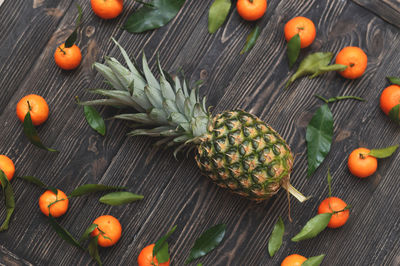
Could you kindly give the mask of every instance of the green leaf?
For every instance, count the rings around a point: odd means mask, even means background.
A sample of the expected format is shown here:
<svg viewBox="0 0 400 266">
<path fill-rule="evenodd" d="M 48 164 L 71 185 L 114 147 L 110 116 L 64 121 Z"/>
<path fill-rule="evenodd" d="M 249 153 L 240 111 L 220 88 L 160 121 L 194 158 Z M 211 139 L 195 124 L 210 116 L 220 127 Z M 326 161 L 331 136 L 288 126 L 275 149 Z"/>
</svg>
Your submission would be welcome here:
<svg viewBox="0 0 400 266">
<path fill-rule="evenodd" d="M 351 99 L 361 101 L 366 101 L 366 100 L 360 97 L 354 96 L 340 96 L 332 97 L 328 99 L 325 98 L 319 95 L 313 95 L 316 97 L 322 100 L 326 103 L 331 103 L 342 100 Z"/>
<path fill-rule="evenodd" d="M 0 227 L 0 232 L 8 229 L 12 214 L 13 214 L 15 208 L 15 204 L 14 193 L 11 185 L 9 181 L 3 171 L 0 168 L 0 181 L 5 201 L 6 217 L 4 221 Z"/>
<path fill-rule="evenodd" d="M 69 197 L 74 197 L 86 195 L 88 194 L 97 192 L 115 190 L 119 190 L 126 189 L 126 187 L 113 186 L 109 186 L 100 184 L 86 184 L 78 187 L 70 193 Z"/>
<path fill-rule="evenodd" d="M 386 148 L 380 149 L 372 149 L 369 153 L 368 155 L 373 156 L 373 157 L 381 159 L 389 157 L 398 149 L 399 145 L 395 145 Z"/>
<path fill-rule="evenodd" d="M 103 265 L 101 259 L 99 255 L 98 248 L 98 234 L 97 236 L 92 238 L 88 246 L 88 249 L 89 253 L 93 259 L 97 262 L 98 265 Z"/>
<path fill-rule="evenodd" d="M 186 264 L 191 262 L 192 261 L 205 255 L 219 245 L 223 239 L 226 231 L 226 225 L 224 224 L 219 224 L 209 229 L 202 234 L 195 242 L 195 243 L 190 252 L 189 257 L 186 262 Z"/>
<path fill-rule="evenodd" d="M 79 243 L 81 243 L 88 239 L 90 235 L 97 227 L 97 225 L 95 224 L 91 224 L 85 231 L 82 235 L 80 239 L 79 238 Z"/>
<path fill-rule="evenodd" d="M 301 45 L 300 38 L 299 34 L 296 34 L 290 39 L 287 45 L 287 53 L 289 61 L 289 65 L 291 69 L 292 67 L 297 60 L 300 53 Z"/>
<path fill-rule="evenodd" d="M 308 161 L 308 176 L 311 176 L 323 161 L 329 152 L 330 150 L 333 137 L 333 117 L 331 112 L 327 104 L 323 104 L 319 109 L 317 109 L 307 127 L 306 134 L 307 147 Z"/>
<path fill-rule="evenodd" d="M 106 204 L 110 205 L 115 206 L 126 204 L 139 200 L 142 200 L 145 196 L 141 195 L 134 194 L 130 192 L 120 191 L 122 192 L 113 192 L 105 195 L 99 199 L 100 202 Z"/>
<path fill-rule="evenodd" d="M 273 257 L 275 253 L 279 250 L 282 244 L 282 241 L 285 229 L 283 221 L 281 217 L 280 216 L 276 224 L 275 225 L 270 237 L 268 244 L 268 250 L 271 257 Z"/>
<path fill-rule="evenodd" d="M 33 176 L 19 176 L 17 177 L 26 181 L 36 185 L 42 188 L 46 188 L 49 187 L 45 184 L 39 179 Z"/>
<path fill-rule="evenodd" d="M 56 222 L 56 220 L 52 217 L 50 213 L 49 214 L 49 221 L 51 225 L 58 235 L 63 239 L 70 244 L 75 246 L 81 249 L 84 249 L 79 243 L 66 229 Z"/>
<path fill-rule="evenodd" d="M 334 213 L 323 213 L 315 216 L 311 219 L 310 219 L 299 233 L 291 239 L 293 242 L 297 242 L 315 237 L 316 236 L 326 228 L 333 214 Z"/>
<path fill-rule="evenodd" d="M 397 123 L 400 124 L 400 104 L 398 104 L 392 108 L 389 112 L 389 115 L 390 119 L 391 119 Z"/>
<path fill-rule="evenodd" d="M 316 256 L 308 258 L 308 259 L 301 264 L 301 266 L 319 266 L 322 262 L 325 256 L 325 254 L 321 254 L 321 255 Z"/>
<path fill-rule="evenodd" d="M 388 77 L 386 78 L 390 81 L 389 82 L 393 84 L 398 85 L 400 86 L 400 78 L 396 77 Z"/>
<path fill-rule="evenodd" d="M 78 11 L 78 16 L 76 20 L 76 25 L 74 30 L 71 34 L 67 39 L 65 42 L 65 48 L 69 48 L 69 47 L 73 46 L 77 38 L 77 30 L 80 24 L 82 16 L 82 7 L 81 9 L 80 5 L 76 4 Z"/>
<path fill-rule="evenodd" d="M 105 123 L 103 119 L 94 107 L 85 105 L 84 107 L 84 111 L 85 117 L 88 123 L 92 128 L 93 129 L 103 136 L 105 135 L 106 129 Z"/>
<path fill-rule="evenodd" d="M 175 17 L 185 2 L 185 0 L 154 0 L 150 2 L 153 7 L 147 5 L 142 7 L 129 17 L 122 28 L 126 30 L 131 33 L 138 33 L 159 28 L 165 25 Z"/>
<path fill-rule="evenodd" d="M 164 263 L 168 261 L 170 257 L 168 249 L 167 239 L 174 233 L 177 227 L 177 225 L 175 225 L 175 226 L 171 228 L 167 234 L 162 237 L 156 242 L 154 247 L 153 250 L 153 257 L 156 257 L 158 262 L 160 263 Z"/>
<path fill-rule="evenodd" d="M 202 263 L 198 263 L 197 266 L 203 266 L 203 264 Z"/>
<path fill-rule="evenodd" d="M 231 1 L 229 0 L 215 0 L 211 6 L 209 10 L 208 23 L 208 30 L 211 34 L 216 32 L 221 26 L 225 21 L 230 10 L 231 6 Z"/>
<path fill-rule="evenodd" d="M 243 54 L 251 50 L 255 44 L 259 36 L 261 31 L 259 26 L 256 25 L 249 35 L 247 37 L 245 45 L 241 51 L 240 54 Z"/>
<path fill-rule="evenodd" d="M 311 79 L 312 78 L 329 71 L 340 71 L 344 70 L 347 66 L 341 65 L 332 65 L 328 66 L 328 65 L 332 58 L 333 54 L 329 52 L 318 52 L 309 55 L 304 59 L 302 61 L 297 71 L 291 77 L 286 84 L 286 89 L 290 85 L 297 79 L 307 75 L 311 75 Z"/>
<path fill-rule="evenodd" d="M 31 119 L 31 117 L 30 112 L 27 112 L 26 116 L 25 116 L 23 124 L 24 128 L 25 129 L 23 129 L 26 136 L 32 144 L 42 149 L 52 152 L 58 152 L 57 150 L 50 148 L 46 147 L 41 141 Z"/>
</svg>

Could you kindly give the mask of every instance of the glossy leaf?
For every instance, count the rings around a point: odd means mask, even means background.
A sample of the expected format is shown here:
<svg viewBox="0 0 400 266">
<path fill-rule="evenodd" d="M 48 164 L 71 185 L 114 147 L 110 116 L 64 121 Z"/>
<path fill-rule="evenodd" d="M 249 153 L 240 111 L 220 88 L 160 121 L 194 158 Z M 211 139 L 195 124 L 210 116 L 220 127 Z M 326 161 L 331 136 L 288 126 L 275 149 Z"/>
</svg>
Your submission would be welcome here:
<svg viewBox="0 0 400 266">
<path fill-rule="evenodd" d="M 251 50 L 255 44 L 259 36 L 261 31 L 259 26 L 256 25 L 249 35 L 247 37 L 245 45 L 241 51 L 240 54 L 243 54 Z"/>
<path fill-rule="evenodd" d="M 145 5 L 139 9 L 128 18 L 123 27 L 126 30 L 131 33 L 138 33 L 159 28 L 165 25 L 173 19 L 178 13 L 181 8 L 184 4 L 186 0 L 154 0 L 149 3 L 153 7 Z"/>
<path fill-rule="evenodd" d="M 366 101 L 366 100 L 360 97 L 354 96 L 340 96 L 332 97 L 328 99 L 325 98 L 319 95 L 313 95 L 316 97 L 322 100 L 326 103 L 332 103 L 337 101 L 350 99 L 355 100 L 362 101 Z"/>
<path fill-rule="evenodd" d="M 332 58 L 333 54 L 329 52 L 319 52 L 308 55 L 305 59 L 303 59 L 297 71 L 291 77 L 286 84 L 286 89 L 290 85 L 297 79 L 307 75 L 312 75 L 309 77 L 313 78 L 324 73 L 331 71 L 341 71 L 345 70 L 348 66 L 335 64 L 336 65 L 328 65 Z"/>
<path fill-rule="evenodd" d="M 400 86 L 400 78 L 396 77 L 388 77 L 386 78 L 390 81 L 389 82 L 393 84 L 398 85 Z"/>
<path fill-rule="evenodd" d="M 90 240 L 89 246 L 88 244 L 88 249 L 89 253 L 94 260 L 95 260 L 98 265 L 103 265 L 101 259 L 99 255 L 98 246 L 98 237 L 99 237 L 98 235 L 94 237 Z"/>
<path fill-rule="evenodd" d="M 85 231 L 82 235 L 80 239 L 79 238 L 79 243 L 81 243 L 88 239 L 89 239 L 90 234 L 97 228 L 97 225 L 95 224 L 91 224 Z"/>
<path fill-rule="evenodd" d="M 126 204 L 136 201 L 144 199 L 143 195 L 140 195 L 134 194 L 130 192 L 120 191 L 122 192 L 113 192 L 105 195 L 99 199 L 100 202 L 106 204 L 110 205 L 115 206 Z"/>
<path fill-rule="evenodd" d="M 289 67 L 291 68 L 297 60 L 300 53 L 301 47 L 300 37 L 299 34 L 296 34 L 290 39 L 287 45 L 287 53 L 289 61 Z"/>
<path fill-rule="evenodd" d="M 399 124 L 400 124 L 400 104 L 398 104 L 392 108 L 389 112 L 389 117 L 394 121 Z"/>
<path fill-rule="evenodd" d="M 186 264 L 192 261 L 205 255 L 209 252 L 211 251 L 219 245 L 223 239 L 226 231 L 226 225 L 224 224 L 219 224 L 209 229 L 202 234 L 195 242 L 195 243 L 190 252 L 189 257 L 186 262 Z"/>
<path fill-rule="evenodd" d="M 301 266 L 319 266 L 322 262 L 325 256 L 325 254 L 321 254 L 321 255 L 316 256 L 308 258 L 308 259 L 301 264 Z"/>
<path fill-rule="evenodd" d="M 57 222 L 50 214 L 49 217 L 49 221 L 51 225 L 58 235 L 63 239 L 70 244 L 75 246 L 81 249 L 83 249 L 83 248 L 75 238 L 63 227 L 59 224 Z"/>
<path fill-rule="evenodd" d="M 80 24 L 82 16 L 82 7 L 81 9 L 80 5 L 76 4 L 78 11 L 78 16 L 76 20 L 76 23 L 74 31 L 71 34 L 67 39 L 65 42 L 65 48 L 69 48 L 69 47 L 73 46 L 77 38 L 77 30 Z"/>
<path fill-rule="evenodd" d="M 127 189 L 125 187 L 111 186 L 104 185 L 100 184 L 86 184 L 78 187 L 70 193 L 69 197 L 74 197 L 86 195 L 92 193 L 104 191 L 117 190 Z"/>
<path fill-rule="evenodd" d="M 57 150 L 50 148 L 46 147 L 41 141 L 31 119 L 31 117 L 30 112 L 27 112 L 26 116 L 25 116 L 23 124 L 24 128 L 24 132 L 26 136 L 32 144 L 42 149 L 52 152 L 58 152 Z"/>
<path fill-rule="evenodd" d="M 281 217 L 280 216 L 276 224 L 275 225 L 270 237 L 268 244 L 268 250 L 271 257 L 273 257 L 275 253 L 279 250 L 282 244 L 282 241 L 285 229 L 283 221 Z"/>
<path fill-rule="evenodd" d="M 370 150 L 369 154 L 367 155 L 373 156 L 373 157 L 381 159 L 389 157 L 398 149 L 399 145 L 396 145 L 381 149 L 374 149 Z"/>
<path fill-rule="evenodd" d="M 175 225 L 175 226 L 171 228 L 167 234 L 162 237 L 156 242 L 154 247 L 153 250 L 153 257 L 156 257 L 158 262 L 161 263 L 167 262 L 168 261 L 170 257 L 168 249 L 168 245 L 167 240 L 175 231 L 177 227 L 177 225 Z"/>
<path fill-rule="evenodd" d="M 14 193 L 11 185 L 4 172 L 0 169 L 0 181 L 2 189 L 4 196 L 5 207 L 6 213 L 6 217 L 0 227 L 0 232 L 8 229 L 11 218 L 12 215 L 15 209 L 15 204 Z"/>
<path fill-rule="evenodd" d="M 326 228 L 333 214 L 334 213 L 323 213 L 315 216 L 311 219 L 310 219 L 299 233 L 291 239 L 293 242 L 297 242 L 315 237 L 316 236 Z"/>
<path fill-rule="evenodd" d="M 315 112 L 310 122 L 307 127 L 306 134 L 307 147 L 308 161 L 308 176 L 311 176 L 323 161 L 329 152 L 330 150 L 333 137 L 333 125 L 334 123 L 332 114 L 327 104 L 324 104 Z"/>
<path fill-rule="evenodd" d="M 216 32 L 222 25 L 225 21 L 229 13 L 231 6 L 231 1 L 229 0 L 215 0 L 211 6 L 209 10 L 208 19 L 208 30 L 211 34 Z"/>
<path fill-rule="evenodd" d="M 93 129 L 103 136 L 105 135 L 106 129 L 105 123 L 103 119 L 94 107 L 85 105 L 84 107 L 84 111 L 85 117 L 88 123 L 92 128 Z"/>
<path fill-rule="evenodd" d="M 42 188 L 46 188 L 49 187 L 45 184 L 39 179 L 33 176 L 19 176 L 17 177 L 33 184 Z"/>
</svg>

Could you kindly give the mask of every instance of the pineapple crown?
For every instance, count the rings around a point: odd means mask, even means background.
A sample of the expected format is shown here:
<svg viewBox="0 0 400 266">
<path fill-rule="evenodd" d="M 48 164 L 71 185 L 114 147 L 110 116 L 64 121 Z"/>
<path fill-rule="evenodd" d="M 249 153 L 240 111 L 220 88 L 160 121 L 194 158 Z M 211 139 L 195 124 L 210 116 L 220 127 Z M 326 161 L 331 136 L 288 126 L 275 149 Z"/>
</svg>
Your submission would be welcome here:
<svg viewBox="0 0 400 266">
<path fill-rule="evenodd" d="M 105 65 L 97 62 L 92 66 L 105 78 L 105 82 L 110 85 L 113 89 L 97 89 L 89 90 L 93 93 L 107 97 L 107 98 L 81 102 L 82 105 L 106 105 L 133 109 L 137 112 L 120 114 L 113 117 L 114 118 L 130 121 L 134 129 L 127 134 L 131 136 L 144 135 L 155 137 L 163 137 L 155 144 L 171 146 L 179 145 L 176 149 L 174 154 L 192 142 L 197 143 L 200 137 L 207 132 L 210 115 L 205 106 L 205 98 L 201 101 L 199 97 L 198 85 L 192 89 L 188 89 L 187 83 L 184 78 L 182 84 L 177 75 L 173 78 L 166 72 L 161 67 L 159 60 L 157 60 L 160 77 L 160 81 L 157 80 L 149 68 L 146 57 L 143 52 L 142 65 L 142 72 L 135 61 L 131 61 L 127 53 L 123 48 L 113 37 L 112 39 L 119 48 L 128 68 L 124 67 L 119 61 L 112 57 L 105 57 Z"/>
</svg>

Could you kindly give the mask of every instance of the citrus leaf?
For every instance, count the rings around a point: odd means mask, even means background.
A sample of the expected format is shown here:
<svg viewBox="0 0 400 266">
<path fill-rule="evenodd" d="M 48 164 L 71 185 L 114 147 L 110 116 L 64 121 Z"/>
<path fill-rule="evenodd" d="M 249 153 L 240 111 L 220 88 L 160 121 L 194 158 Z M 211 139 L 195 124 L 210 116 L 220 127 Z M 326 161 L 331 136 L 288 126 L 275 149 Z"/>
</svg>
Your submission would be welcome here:
<svg viewBox="0 0 400 266">
<path fill-rule="evenodd" d="M 300 43 L 300 38 L 299 34 L 296 34 L 290 39 L 287 45 L 287 53 L 289 61 L 289 67 L 291 68 L 297 60 L 300 53 L 301 46 Z"/>
<path fill-rule="evenodd" d="M 168 249 L 167 239 L 174 233 L 177 227 L 177 225 L 176 225 L 170 229 L 167 234 L 162 237 L 156 242 L 154 247 L 153 250 L 153 257 L 156 257 L 158 262 L 160 263 L 164 263 L 168 261 L 170 257 Z"/>
<path fill-rule="evenodd" d="M 11 185 L 9 181 L 3 171 L 0 168 L 0 181 L 5 201 L 6 217 L 3 223 L 1 224 L 0 228 L 0 232 L 8 229 L 12 214 L 13 214 L 15 208 L 15 204 L 14 193 Z"/>
<path fill-rule="evenodd" d="M 400 78 L 396 77 L 387 77 L 387 79 L 388 79 L 390 83 L 397 85 L 400 85 Z"/>
<path fill-rule="evenodd" d="M 333 214 L 334 213 L 323 213 L 317 215 L 310 219 L 299 233 L 291 239 L 293 242 L 297 242 L 315 237 L 316 236 L 326 228 Z"/>
<path fill-rule="evenodd" d="M 395 105 L 390 111 L 389 114 L 390 119 L 391 119 L 397 123 L 400 124 L 400 104 Z"/>
<path fill-rule="evenodd" d="M 197 266 L 203 266 L 203 264 L 202 263 L 198 263 Z"/>
<path fill-rule="evenodd" d="M 319 75 L 323 74 L 327 72 L 334 71 L 344 71 L 347 67 L 346 65 L 336 64 L 332 64 L 334 65 L 322 66 L 320 67 L 318 71 L 317 71 L 313 74 L 310 77 L 310 79 L 314 78 Z"/>
<path fill-rule="evenodd" d="M 139 200 L 144 199 L 143 195 L 140 195 L 134 194 L 130 192 L 120 191 L 122 192 L 113 192 L 105 195 L 99 199 L 100 202 L 106 204 L 110 205 L 115 206 L 126 204 Z"/>
<path fill-rule="evenodd" d="M 307 147 L 308 161 L 308 176 L 311 176 L 323 161 L 329 152 L 330 150 L 333 137 L 333 123 L 334 123 L 332 114 L 327 104 L 324 104 L 315 112 L 310 122 L 307 127 L 306 134 Z"/>
<path fill-rule="evenodd" d="M 33 184 L 42 188 L 46 188 L 49 187 L 45 184 L 39 179 L 33 176 L 19 176 L 17 177 Z"/>
<path fill-rule="evenodd" d="M 376 158 L 377 158 L 381 159 L 389 157 L 398 149 L 399 145 L 396 145 L 381 149 L 373 149 L 367 154 Z"/>
<path fill-rule="evenodd" d="M 98 234 L 97 236 L 92 238 L 88 246 L 88 249 L 89 253 L 93 259 L 97 262 L 98 265 L 103 265 L 99 255 L 98 248 Z"/>
<path fill-rule="evenodd" d="M 117 190 L 127 189 L 124 187 L 114 186 L 110 186 L 99 184 L 86 184 L 81 186 L 80 186 L 75 189 L 70 193 L 69 197 L 74 197 L 86 195 L 92 193 L 104 191 Z"/>
<path fill-rule="evenodd" d="M 105 123 L 103 119 L 94 107 L 85 105 L 84 107 L 84 111 L 85 117 L 88 123 L 92 128 L 93 129 L 103 136 L 105 135 L 106 129 Z"/>
<path fill-rule="evenodd" d="M 139 33 L 159 28 L 165 25 L 173 19 L 178 13 L 181 8 L 185 2 L 185 0 L 154 0 L 149 3 L 153 6 L 145 5 L 139 9 L 133 14 L 128 18 L 123 27 L 123 29 L 131 33 Z"/>
<path fill-rule="evenodd" d="M 283 221 L 281 217 L 280 216 L 276 224 L 275 225 L 270 237 L 268 244 L 268 250 L 271 257 L 273 257 L 275 253 L 279 250 L 282 244 L 282 241 L 285 229 Z"/>
<path fill-rule="evenodd" d="M 97 227 L 97 225 L 95 224 L 91 224 L 85 231 L 82 235 L 80 239 L 79 238 L 79 243 L 81 243 L 88 239 L 90 235 Z"/>
<path fill-rule="evenodd" d="M 23 125 L 24 129 L 23 129 L 26 136 L 32 144 L 42 149 L 52 152 L 58 152 L 57 150 L 50 148 L 46 147 L 41 141 L 31 119 L 30 111 L 29 113 L 28 111 L 24 119 Z"/>
<path fill-rule="evenodd" d="M 50 213 L 49 214 L 49 220 L 50 224 L 59 236 L 63 239 L 70 244 L 75 246 L 81 249 L 84 249 L 79 243 L 66 229 L 56 222 L 56 220 L 52 217 Z"/>
<path fill-rule="evenodd" d="M 240 54 L 243 54 L 251 50 L 255 44 L 259 36 L 261 31 L 259 26 L 256 25 L 249 35 L 247 37 L 245 45 L 241 51 Z"/>
<path fill-rule="evenodd" d="M 65 48 L 69 48 L 69 47 L 73 46 L 77 38 L 77 30 L 80 24 L 82 16 L 82 7 L 81 9 L 80 5 L 76 4 L 78 11 L 78 16 L 76 20 L 76 23 L 74 31 L 71 34 L 67 39 L 65 42 Z"/>
<path fill-rule="evenodd" d="M 301 266 L 319 266 L 322 262 L 325 256 L 325 254 L 321 254 L 321 255 L 316 256 L 308 258 L 308 259 L 301 264 Z"/>
<path fill-rule="evenodd" d="M 194 245 L 191 250 L 188 258 L 185 263 L 189 263 L 192 261 L 205 255 L 219 245 L 223 239 L 226 231 L 226 225 L 224 224 L 220 224 L 211 228 L 206 231 L 196 240 Z"/>
<path fill-rule="evenodd" d="M 216 32 L 226 20 L 228 14 L 231 7 L 231 1 L 229 0 L 215 0 L 211 6 L 209 10 L 208 23 L 208 30 L 211 34 Z"/>
</svg>

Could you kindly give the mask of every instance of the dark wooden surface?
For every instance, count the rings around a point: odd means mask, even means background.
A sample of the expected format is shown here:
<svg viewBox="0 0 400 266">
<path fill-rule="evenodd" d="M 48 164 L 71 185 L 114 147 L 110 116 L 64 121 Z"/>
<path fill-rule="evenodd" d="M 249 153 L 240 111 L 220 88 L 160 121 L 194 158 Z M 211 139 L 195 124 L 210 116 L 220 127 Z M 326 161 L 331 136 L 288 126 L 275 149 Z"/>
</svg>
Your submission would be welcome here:
<svg viewBox="0 0 400 266">
<path fill-rule="evenodd" d="M 348 154 L 357 146 L 382 147 L 400 143 L 399 128 L 382 113 L 379 107 L 379 95 L 387 84 L 385 76 L 399 76 L 400 46 L 399 14 L 399 2 L 395 0 L 378 1 L 302 0 L 270 1 L 266 15 L 258 23 L 263 30 L 253 50 L 245 55 L 238 55 L 253 24 L 241 20 L 233 8 L 226 23 L 214 36 L 207 33 L 207 14 L 211 1 L 188 1 L 177 17 L 165 27 L 148 33 L 131 35 L 119 29 L 127 17 L 139 5 L 127 0 L 122 16 L 112 21 L 101 20 L 91 12 L 89 1 L 79 1 L 85 13 L 78 39 L 84 58 L 78 70 L 68 72 L 58 69 L 53 60 L 54 50 L 72 31 L 77 11 L 71 0 L 0 1 L 0 154 L 7 154 L 15 163 L 18 175 L 34 175 L 68 193 L 80 184 L 97 183 L 128 186 L 132 191 L 146 196 L 143 201 L 120 207 L 109 207 L 98 203 L 98 195 L 72 199 L 68 213 L 58 221 L 77 237 L 99 215 L 110 214 L 119 218 L 123 227 L 123 237 L 115 247 L 100 250 L 105 265 L 136 265 L 136 258 L 143 247 L 155 241 L 174 225 L 179 227 L 169 242 L 173 265 L 183 265 L 196 238 L 211 225 L 227 223 L 227 233 L 222 245 L 202 259 L 203 265 L 279 265 L 285 256 L 296 252 L 307 257 L 327 253 L 324 265 L 400 265 L 400 168 L 398 151 L 392 158 L 380 160 L 377 174 L 363 181 L 350 175 L 346 164 Z M 292 201 L 293 223 L 288 223 L 286 193 L 282 192 L 267 202 L 256 204 L 219 188 L 200 174 L 191 155 L 187 159 L 182 155 L 175 161 L 171 150 L 159 150 L 151 146 L 153 140 L 145 137 L 126 138 L 127 125 L 119 121 L 107 120 L 107 136 L 103 138 L 90 129 L 84 119 L 82 109 L 74 103 L 74 95 L 86 100 L 93 97 L 85 88 L 107 87 L 91 68 L 93 62 L 102 60 L 104 55 L 121 56 L 110 40 L 113 35 L 136 59 L 144 48 L 153 70 L 158 52 L 164 68 L 173 72 L 181 66 L 192 81 L 205 80 L 201 93 L 207 96 L 214 113 L 227 109 L 242 108 L 259 116 L 274 127 L 288 142 L 296 155 L 292 183 L 305 194 L 314 196 L 304 204 Z M 0 265 L 80 265 L 93 264 L 90 256 L 67 244 L 58 237 L 39 210 L 37 202 L 42 190 L 14 178 L 13 183 L 17 206 L 9 230 L 0 234 Z M 330 73 L 312 80 L 305 78 L 294 83 L 289 90 L 281 89 L 290 74 L 285 53 L 286 44 L 283 34 L 283 24 L 298 14 L 311 18 L 317 26 L 317 38 L 311 47 L 302 51 L 301 58 L 309 52 L 330 51 L 337 53 L 342 47 L 350 45 L 360 46 L 368 55 L 368 68 L 363 77 L 354 81 L 345 80 L 335 73 Z M 365 103 L 346 101 L 330 105 L 335 119 L 334 145 L 326 160 L 311 178 L 307 179 L 305 128 L 313 113 L 321 103 L 313 94 L 328 96 L 351 94 L 367 98 Z M 319 202 L 327 196 L 326 172 L 329 165 L 333 176 L 333 194 L 343 199 L 352 206 L 350 219 L 343 228 L 335 230 L 328 229 L 312 240 L 294 243 L 289 240 L 315 214 Z M 50 119 L 37 129 L 45 142 L 62 151 L 58 154 L 42 151 L 29 144 L 22 131 L 22 126 L 15 114 L 15 107 L 20 98 L 29 93 L 41 94 L 48 102 L 51 110 Z M 279 215 L 284 218 L 286 229 L 283 245 L 273 259 L 269 258 L 267 244 L 270 233 Z M 100 108 L 102 115 L 110 118 L 116 111 L 110 108 Z M 0 219 L 5 217 L 1 208 Z"/>
</svg>

